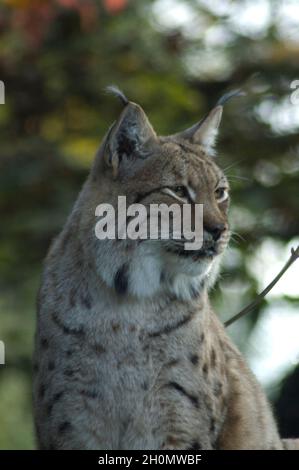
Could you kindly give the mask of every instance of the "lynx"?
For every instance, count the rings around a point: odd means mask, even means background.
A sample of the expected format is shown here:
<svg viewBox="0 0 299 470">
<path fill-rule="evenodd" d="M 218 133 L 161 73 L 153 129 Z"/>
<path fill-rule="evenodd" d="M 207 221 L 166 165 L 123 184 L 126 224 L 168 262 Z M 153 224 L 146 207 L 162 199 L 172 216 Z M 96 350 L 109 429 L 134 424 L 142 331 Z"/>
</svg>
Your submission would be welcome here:
<svg viewBox="0 0 299 470">
<path fill-rule="evenodd" d="M 211 307 L 207 293 L 216 280 L 222 256 L 230 238 L 227 214 L 229 205 L 229 184 L 224 174 L 215 162 L 214 147 L 223 108 L 222 103 L 215 106 L 206 117 L 189 129 L 167 137 L 158 137 L 141 107 L 127 99 L 119 90 L 114 90 L 124 105 L 119 118 L 110 128 L 98 152 L 87 180 L 61 233 L 54 241 L 47 256 L 38 297 L 38 314 L 34 363 L 34 405 L 37 440 L 39 449 L 157 449 L 279 449 L 296 447 L 296 441 L 283 441 L 279 436 L 275 421 L 265 395 Z M 197 251 L 184 251 L 184 240 L 98 240 L 95 235 L 95 209 L 99 203 L 110 203 L 117 209 L 118 195 L 126 195 L 128 203 L 141 203 L 148 207 L 153 203 L 203 204 L 203 246 Z"/>
</svg>

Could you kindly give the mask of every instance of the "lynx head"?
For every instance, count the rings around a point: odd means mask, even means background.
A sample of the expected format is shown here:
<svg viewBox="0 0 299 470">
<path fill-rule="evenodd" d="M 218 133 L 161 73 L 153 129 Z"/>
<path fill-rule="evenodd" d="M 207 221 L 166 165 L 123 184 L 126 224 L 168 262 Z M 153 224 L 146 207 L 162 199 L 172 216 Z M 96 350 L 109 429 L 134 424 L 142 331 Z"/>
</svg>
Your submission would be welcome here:
<svg viewBox="0 0 299 470">
<path fill-rule="evenodd" d="M 129 101 L 117 88 L 113 90 L 124 103 L 124 108 L 119 118 L 110 129 L 96 157 L 90 176 L 88 186 L 88 198 L 96 203 L 92 207 L 93 222 L 89 228 L 93 230 L 93 255 L 98 273 L 107 285 L 113 288 L 119 296 L 151 297 L 162 292 L 170 292 L 180 298 L 191 299 L 206 286 L 211 285 L 217 276 L 220 258 L 229 240 L 229 232 L 227 214 L 229 203 L 229 184 L 224 174 L 215 162 L 215 152 L 214 147 L 221 118 L 223 101 L 219 102 L 201 121 L 185 131 L 166 137 L 161 137 L 156 134 L 145 113 L 139 105 Z M 113 205 L 117 216 L 118 196 L 126 196 L 127 205 L 140 203 L 149 208 L 150 204 L 190 204 L 191 208 L 196 204 L 203 204 L 203 245 L 198 251 L 184 249 L 184 239 L 154 240 L 97 240 L 94 233 L 95 220 L 94 213 L 95 207 L 101 203 L 109 203 Z"/>
</svg>

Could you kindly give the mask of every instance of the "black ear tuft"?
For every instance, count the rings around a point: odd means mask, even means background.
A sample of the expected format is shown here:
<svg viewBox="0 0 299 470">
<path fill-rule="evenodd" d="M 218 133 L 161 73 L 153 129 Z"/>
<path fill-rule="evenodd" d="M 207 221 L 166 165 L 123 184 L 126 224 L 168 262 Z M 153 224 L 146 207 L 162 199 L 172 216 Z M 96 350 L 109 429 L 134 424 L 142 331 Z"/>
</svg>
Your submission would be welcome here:
<svg viewBox="0 0 299 470">
<path fill-rule="evenodd" d="M 236 89 L 238 90 L 233 90 L 226 93 L 218 100 L 215 106 L 222 106 L 233 97 L 241 96 L 245 96 L 246 94 L 245 92 L 240 89 Z"/>
<path fill-rule="evenodd" d="M 106 92 L 112 94 L 118 98 L 120 99 L 120 100 L 125 106 L 129 104 L 129 100 L 128 99 L 125 95 L 117 86 L 113 85 L 110 85 L 106 87 Z"/>
<path fill-rule="evenodd" d="M 208 114 L 200 121 L 196 124 L 190 128 L 186 130 L 174 135 L 177 137 L 187 140 L 191 141 L 192 143 L 199 144 L 206 148 L 212 156 L 214 153 L 214 148 L 218 132 L 218 128 L 220 123 L 222 114 L 223 106 L 227 101 L 234 97 L 240 96 L 244 96 L 245 94 L 241 89 L 237 89 L 226 93 L 220 98 L 216 104 Z"/>
</svg>

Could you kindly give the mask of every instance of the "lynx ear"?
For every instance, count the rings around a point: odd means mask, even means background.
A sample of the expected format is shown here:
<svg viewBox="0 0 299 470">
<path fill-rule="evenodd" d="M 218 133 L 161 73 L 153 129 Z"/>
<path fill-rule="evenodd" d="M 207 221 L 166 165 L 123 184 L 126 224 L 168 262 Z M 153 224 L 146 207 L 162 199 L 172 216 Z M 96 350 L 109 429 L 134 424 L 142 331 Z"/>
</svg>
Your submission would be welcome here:
<svg viewBox="0 0 299 470">
<path fill-rule="evenodd" d="M 112 127 L 107 137 L 106 146 L 106 162 L 112 167 L 114 176 L 116 176 L 121 168 L 130 169 L 140 161 L 145 159 L 149 156 L 157 138 L 155 133 L 146 115 L 140 106 L 127 100 L 123 94 L 119 95 L 125 107 L 119 119 Z"/>
<path fill-rule="evenodd" d="M 221 120 L 223 108 L 224 103 L 225 103 L 232 98 L 238 96 L 244 96 L 245 94 L 242 90 L 238 89 L 229 92 L 223 95 L 218 101 L 215 107 L 209 112 L 207 116 L 198 123 L 186 130 L 176 135 L 179 137 L 188 140 L 192 143 L 199 144 L 206 148 L 207 151 L 211 154 L 213 154 L 219 127 Z"/>
<path fill-rule="evenodd" d="M 220 104 L 210 111 L 208 115 L 201 121 L 190 128 L 177 135 L 186 140 L 188 140 L 192 143 L 202 145 L 207 151 L 211 153 L 213 151 L 218 133 L 218 130 L 221 120 L 223 108 Z"/>
</svg>

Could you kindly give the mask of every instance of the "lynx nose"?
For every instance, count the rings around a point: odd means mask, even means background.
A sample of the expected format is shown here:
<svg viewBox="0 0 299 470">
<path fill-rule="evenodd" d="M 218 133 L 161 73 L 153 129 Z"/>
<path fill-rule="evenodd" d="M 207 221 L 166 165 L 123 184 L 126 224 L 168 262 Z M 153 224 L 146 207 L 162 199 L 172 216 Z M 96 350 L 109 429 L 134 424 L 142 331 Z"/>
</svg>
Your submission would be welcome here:
<svg viewBox="0 0 299 470">
<path fill-rule="evenodd" d="M 223 223 L 219 223 L 209 227 L 206 227 L 207 232 L 210 234 L 215 242 L 218 241 L 222 234 L 225 230 L 225 224 Z"/>
</svg>

